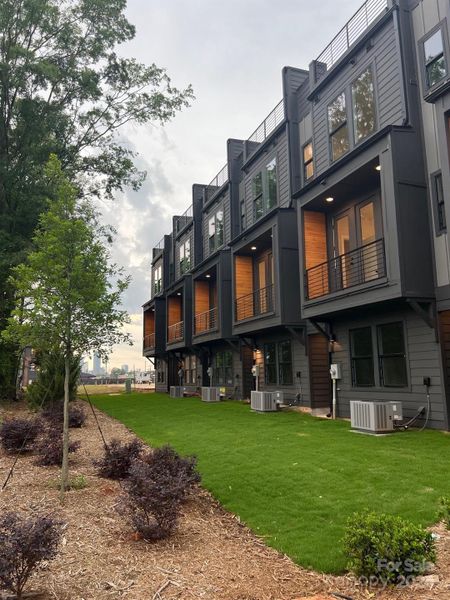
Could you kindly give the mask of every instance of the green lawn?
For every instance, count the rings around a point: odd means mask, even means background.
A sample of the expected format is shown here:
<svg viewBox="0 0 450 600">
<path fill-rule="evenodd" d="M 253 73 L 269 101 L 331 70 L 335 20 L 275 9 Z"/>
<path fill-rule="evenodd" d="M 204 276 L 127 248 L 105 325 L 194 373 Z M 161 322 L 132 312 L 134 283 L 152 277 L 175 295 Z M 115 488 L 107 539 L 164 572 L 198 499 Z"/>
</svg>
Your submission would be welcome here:
<svg viewBox="0 0 450 600">
<path fill-rule="evenodd" d="M 122 396 L 94 396 L 93 400 L 99 408 L 122 422 L 144 440 L 153 445 L 172 444 L 181 454 L 197 454 L 204 486 L 229 510 L 235 513 L 270 545 L 287 554 L 301 565 L 325 572 L 341 572 L 345 566 L 341 543 L 345 523 L 353 512 L 368 507 L 377 511 L 395 513 L 419 523 L 430 524 L 435 521 L 439 496 L 450 494 L 450 435 L 432 431 L 399 433 L 384 437 L 372 437 L 351 432 L 348 423 L 340 421 L 327 421 L 294 412 L 257 414 L 251 411 L 248 405 L 231 401 L 215 404 L 202 403 L 198 398 L 173 399 L 163 394 L 136 393 Z"/>
</svg>

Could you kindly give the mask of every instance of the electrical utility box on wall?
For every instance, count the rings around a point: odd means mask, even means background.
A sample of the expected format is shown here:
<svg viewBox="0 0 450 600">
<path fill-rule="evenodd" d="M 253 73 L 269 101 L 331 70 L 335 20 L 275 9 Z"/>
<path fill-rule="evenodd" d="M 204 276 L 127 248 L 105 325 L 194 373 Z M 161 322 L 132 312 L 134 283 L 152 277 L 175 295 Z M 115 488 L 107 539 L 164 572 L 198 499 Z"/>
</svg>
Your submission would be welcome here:
<svg viewBox="0 0 450 600">
<path fill-rule="evenodd" d="M 334 363 L 330 365 L 330 375 L 332 380 L 339 380 L 342 378 L 341 373 L 341 365 L 338 363 Z"/>
</svg>

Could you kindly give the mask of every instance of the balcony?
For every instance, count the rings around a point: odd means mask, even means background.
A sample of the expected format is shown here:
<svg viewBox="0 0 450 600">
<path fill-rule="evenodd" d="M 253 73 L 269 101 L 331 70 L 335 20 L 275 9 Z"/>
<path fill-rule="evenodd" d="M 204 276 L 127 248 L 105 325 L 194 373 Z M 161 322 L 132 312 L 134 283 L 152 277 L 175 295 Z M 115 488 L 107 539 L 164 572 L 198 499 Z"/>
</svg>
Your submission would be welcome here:
<svg viewBox="0 0 450 600">
<path fill-rule="evenodd" d="M 217 307 L 214 307 L 209 310 L 195 315 L 195 320 L 194 327 L 195 335 L 197 335 L 211 331 L 217 329 Z"/>
<path fill-rule="evenodd" d="M 183 340 L 184 336 L 184 321 L 180 321 L 168 326 L 168 344 Z"/>
<path fill-rule="evenodd" d="M 155 347 L 155 333 L 153 333 L 145 335 L 143 341 L 144 349 L 154 349 Z"/>
<path fill-rule="evenodd" d="M 372 242 L 305 270 L 306 296 L 307 300 L 317 299 L 343 290 L 378 280 L 386 276 L 386 263 L 384 239 L 380 238 Z"/>
<path fill-rule="evenodd" d="M 249 318 L 263 315 L 274 311 L 274 294 L 273 285 L 269 285 L 269 286 L 255 290 L 249 294 L 240 297 L 235 300 L 235 313 L 236 321 L 241 321 Z"/>
<path fill-rule="evenodd" d="M 205 191 L 206 201 L 207 202 L 212 198 L 219 189 L 223 187 L 228 180 L 228 164 L 226 164 L 206 187 Z"/>
</svg>

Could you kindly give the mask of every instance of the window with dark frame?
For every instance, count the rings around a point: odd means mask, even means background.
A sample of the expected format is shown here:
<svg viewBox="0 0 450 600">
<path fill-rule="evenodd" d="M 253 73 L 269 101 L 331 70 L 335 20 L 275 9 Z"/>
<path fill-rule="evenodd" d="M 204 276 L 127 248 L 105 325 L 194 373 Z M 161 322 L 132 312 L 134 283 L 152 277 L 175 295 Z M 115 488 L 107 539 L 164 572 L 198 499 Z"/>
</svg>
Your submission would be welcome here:
<svg viewBox="0 0 450 600">
<path fill-rule="evenodd" d="M 208 224 L 209 254 L 213 253 L 223 245 L 224 239 L 223 211 L 221 207 L 220 208 L 213 214 L 208 218 Z"/>
<path fill-rule="evenodd" d="M 232 351 L 223 351 L 217 353 L 215 357 L 214 380 L 215 384 L 223 386 L 233 386 L 233 371 L 232 364 L 233 360 L 232 355 Z"/>
<path fill-rule="evenodd" d="M 154 281 L 154 285 L 153 289 L 155 295 L 161 292 L 162 290 L 162 265 L 158 265 L 154 270 L 153 275 Z"/>
<path fill-rule="evenodd" d="M 352 84 L 352 94 L 354 134 L 354 143 L 356 144 L 370 135 L 374 133 L 376 124 L 375 119 L 375 100 L 373 78 L 372 68 L 368 67 Z"/>
<path fill-rule="evenodd" d="M 254 176 L 252 180 L 252 188 L 253 206 L 254 220 L 256 221 L 277 205 L 278 200 L 277 195 L 277 162 L 275 157 L 266 164 L 266 165 L 263 171 L 261 171 Z"/>
<path fill-rule="evenodd" d="M 263 216 L 263 193 L 262 176 L 262 172 L 258 172 L 253 178 L 252 183 L 253 203 L 254 211 L 254 215 L 255 221 Z"/>
<path fill-rule="evenodd" d="M 276 158 L 273 158 L 266 166 L 265 170 L 266 176 L 266 195 L 265 210 L 268 211 L 274 207 L 277 203 L 277 169 Z"/>
<path fill-rule="evenodd" d="M 349 151 L 350 146 L 349 141 L 349 135 L 347 118 L 345 93 L 343 92 L 332 101 L 328 106 L 328 124 L 330 144 L 331 158 L 333 162 Z"/>
<path fill-rule="evenodd" d="M 245 202 L 243 199 L 240 204 L 240 216 L 241 232 L 244 231 L 245 227 Z"/>
<path fill-rule="evenodd" d="M 441 28 L 436 31 L 423 42 L 423 49 L 425 65 L 425 78 L 427 89 L 431 88 L 442 80 L 447 74 L 447 67 L 444 52 L 444 45 L 442 29 Z"/>
<path fill-rule="evenodd" d="M 443 186 L 442 177 L 442 173 L 438 172 L 432 176 L 433 182 L 433 195 L 435 204 L 436 214 L 436 228 L 438 233 L 446 232 L 446 221 L 445 206 Z"/>
<path fill-rule="evenodd" d="M 403 322 L 395 322 L 393 323 L 377 325 L 378 355 L 380 378 L 380 385 L 384 387 L 406 387 L 408 383 L 406 359 L 404 333 Z"/>
<path fill-rule="evenodd" d="M 352 374 L 352 387 L 371 387 L 375 385 L 374 368 L 373 343 L 372 338 L 372 329 L 371 326 L 350 330 L 351 376 Z"/>
<path fill-rule="evenodd" d="M 284 341 L 268 343 L 264 345 L 264 365 L 265 383 L 268 385 L 291 385 L 293 380 L 292 373 L 292 363 L 291 340 L 284 340 Z"/>
<path fill-rule="evenodd" d="M 303 147 L 303 172 L 304 182 L 312 178 L 314 174 L 313 148 L 312 140 Z"/>
<path fill-rule="evenodd" d="M 180 244 L 179 256 L 180 272 L 182 274 L 186 273 L 190 269 L 191 265 L 190 241 L 189 237 L 184 243 Z"/>
</svg>

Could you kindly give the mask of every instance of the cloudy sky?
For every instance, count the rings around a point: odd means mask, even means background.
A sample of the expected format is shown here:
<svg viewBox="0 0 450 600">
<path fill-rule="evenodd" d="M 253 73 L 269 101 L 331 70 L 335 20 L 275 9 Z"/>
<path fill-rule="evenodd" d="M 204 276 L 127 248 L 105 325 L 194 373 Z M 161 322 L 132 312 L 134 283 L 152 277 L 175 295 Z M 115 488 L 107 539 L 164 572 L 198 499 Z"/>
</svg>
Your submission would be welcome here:
<svg viewBox="0 0 450 600">
<path fill-rule="evenodd" d="M 141 355 L 142 341 L 142 322 L 141 305 L 150 298 L 150 265 L 151 249 L 170 228 L 171 215 L 183 213 L 191 201 L 191 187 L 193 183 L 208 183 L 225 163 L 226 139 L 231 138 L 246 139 L 281 98 L 281 69 L 287 65 L 307 69 L 311 60 L 317 57 L 338 31 L 362 4 L 362 0 L 321 0 L 315 3 L 301 0 L 214 0 L 128 0 L 128 18 L 138 28 L 134 41 L 122 47 L 121 53 L 166 68 L 175 86 L 182 88 L 191 82 L 197 99 L 165 127 L 153 126 L 130 128 L 120 133 L 121 140 L 139 153 L 138 167 L 148 172 L 146 181 L 139 192 L 130 191 L 116 198 L 114 204 L 102 207 L 105 220 L 118 229 L 113 258 L 127 269 L 133 280 L 123 302 L 131 315 L 131 324 L 127 327 L 134 337 L 134 347 L 117 346 L 110 358 L 109 367 L 125 365 L 142 369 L 147 364 Z"/>
</svg>

